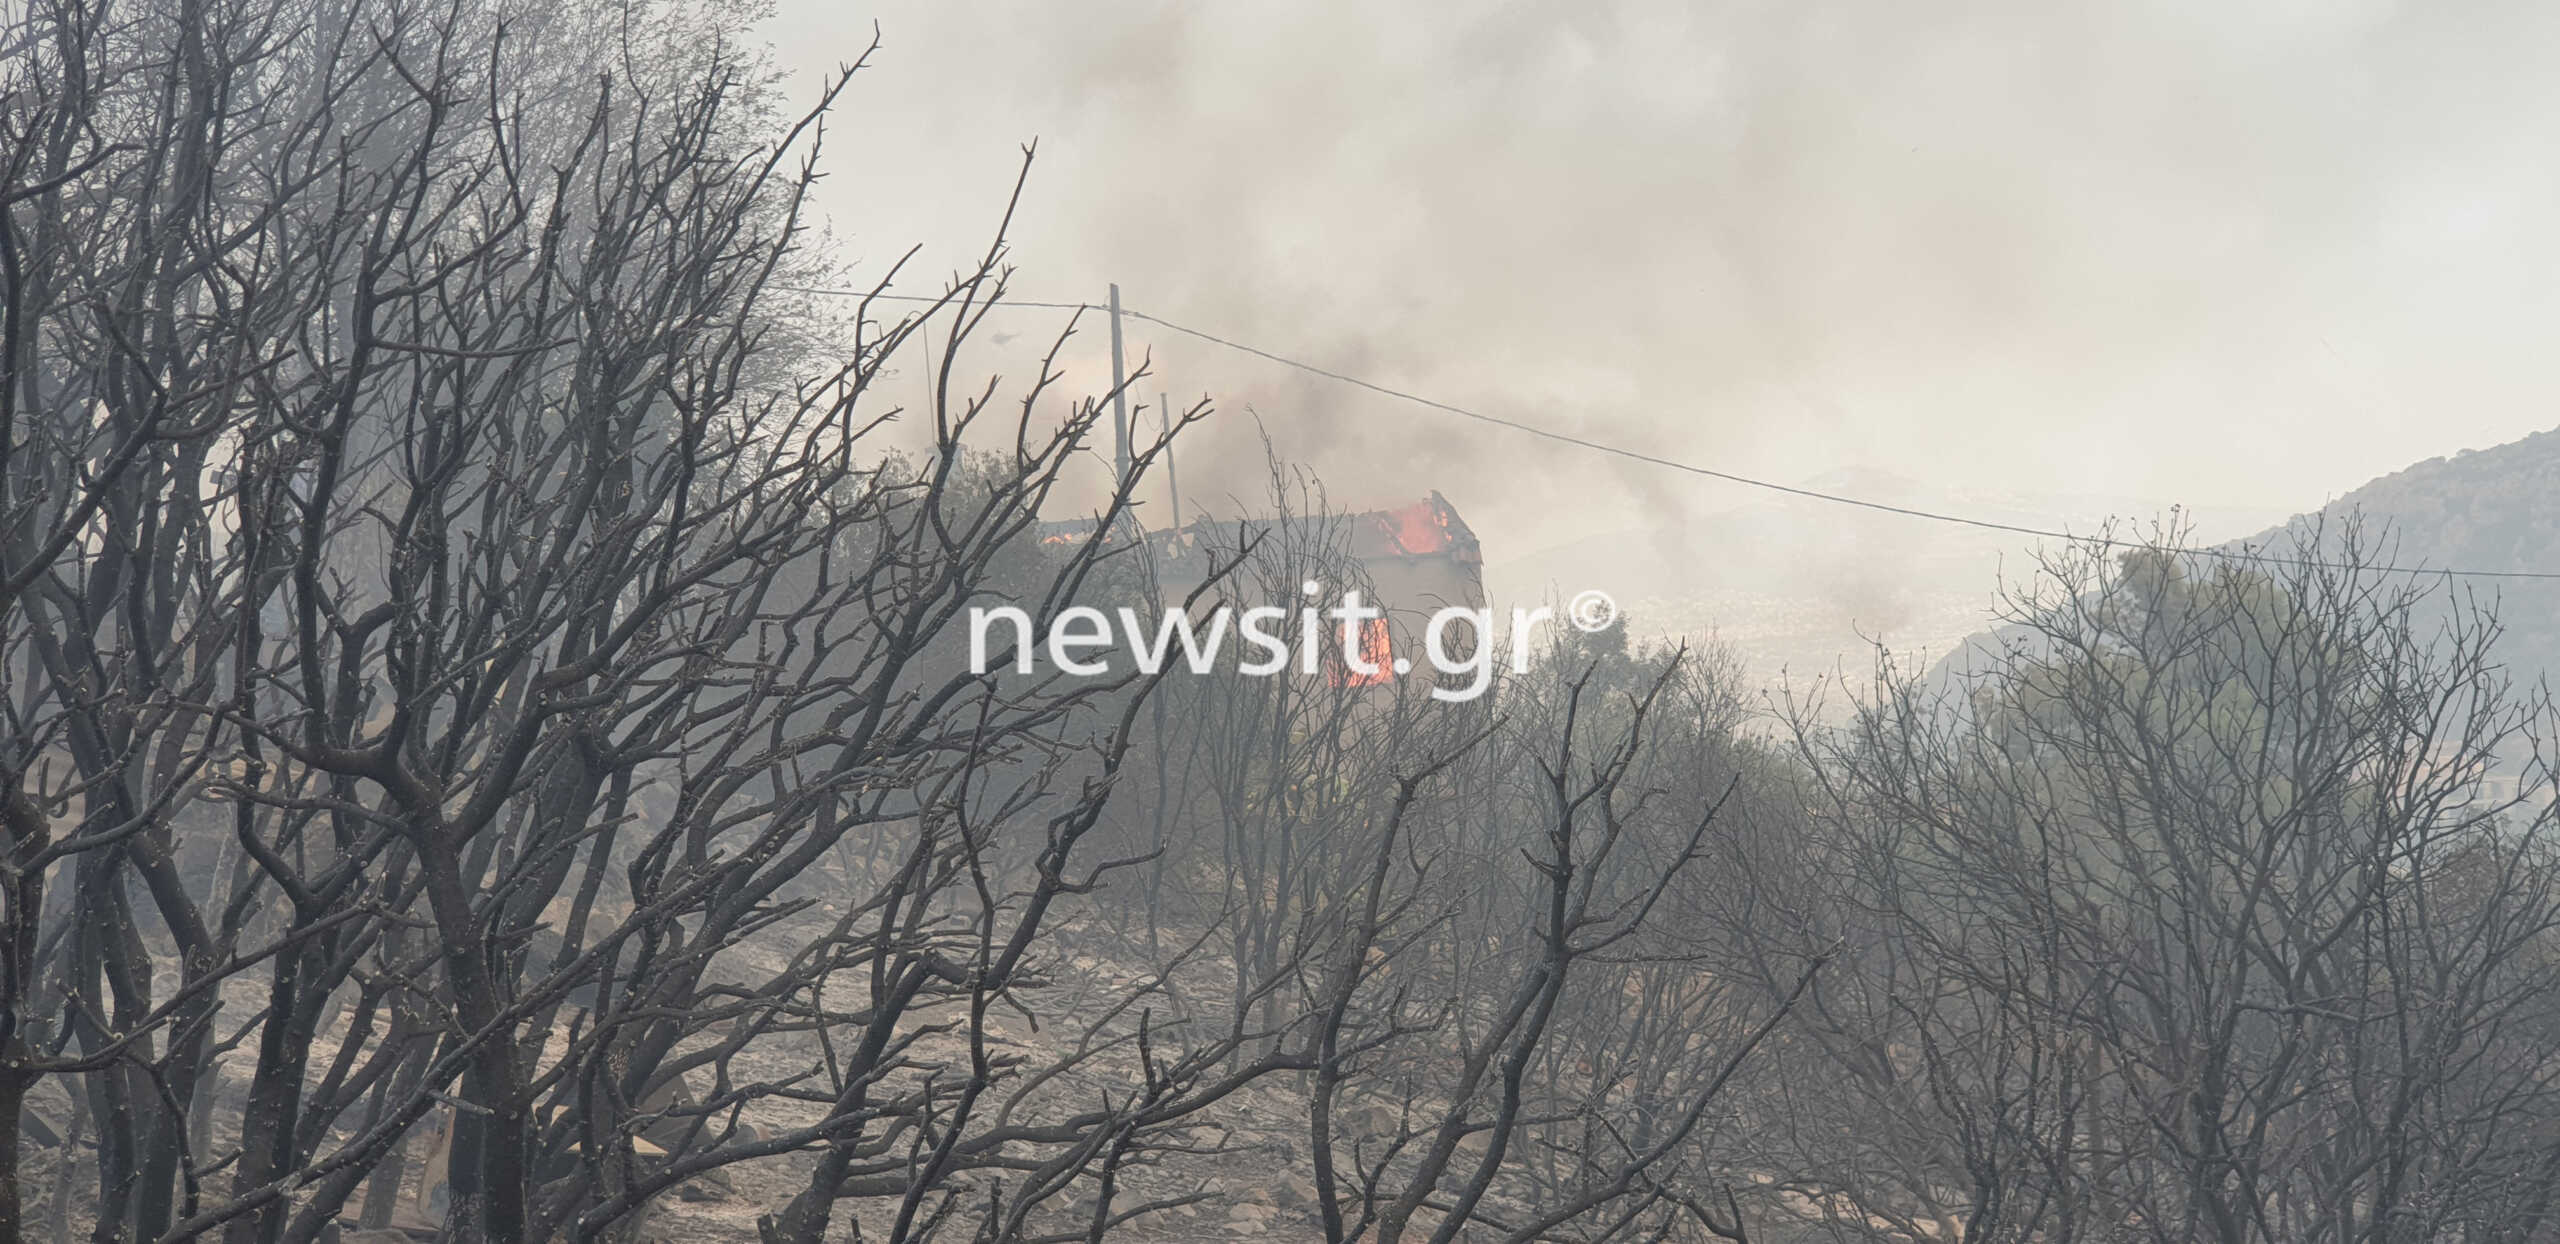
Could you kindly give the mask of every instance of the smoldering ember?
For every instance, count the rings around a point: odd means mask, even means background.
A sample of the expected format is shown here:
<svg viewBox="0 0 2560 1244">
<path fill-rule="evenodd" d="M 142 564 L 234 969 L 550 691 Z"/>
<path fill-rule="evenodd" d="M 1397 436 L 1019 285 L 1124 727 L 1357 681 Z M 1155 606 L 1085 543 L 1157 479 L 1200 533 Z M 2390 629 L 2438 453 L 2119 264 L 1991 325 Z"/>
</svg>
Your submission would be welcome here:
<svg viewBox="0 0 2560 1244">
<path fill-rule="evenodd" d="M 1337 1244 L 2535 1244 L 2560 1236 L 2560 444 L 2551 339 L 2560 12 L 2545 6 L 1744 3 L 851 5 L 787 0 L 0 0 L 0 1115 L 0 1244 L 811 1244 L 1306 1240 Z"/>
</svg>

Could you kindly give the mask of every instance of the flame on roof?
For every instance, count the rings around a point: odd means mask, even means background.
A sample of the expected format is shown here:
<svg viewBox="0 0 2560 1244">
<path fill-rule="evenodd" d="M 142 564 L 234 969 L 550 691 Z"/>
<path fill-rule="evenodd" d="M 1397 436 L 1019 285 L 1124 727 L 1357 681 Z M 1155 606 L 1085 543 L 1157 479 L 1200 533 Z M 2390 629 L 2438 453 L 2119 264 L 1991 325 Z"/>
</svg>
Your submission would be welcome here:
<svg viewBox="0 0 2560 1244">
<path fill-rule="evenodd" d="M 1480 564 L 1481 550 L 1476 537 L 1441 493 L 1434 491 L 1422 500 L 1404 506 L 1352 515 L 1352 554 L 1364 558 L 1384 556 L 1445 556 L 1467 564 Z"/>
</svg>

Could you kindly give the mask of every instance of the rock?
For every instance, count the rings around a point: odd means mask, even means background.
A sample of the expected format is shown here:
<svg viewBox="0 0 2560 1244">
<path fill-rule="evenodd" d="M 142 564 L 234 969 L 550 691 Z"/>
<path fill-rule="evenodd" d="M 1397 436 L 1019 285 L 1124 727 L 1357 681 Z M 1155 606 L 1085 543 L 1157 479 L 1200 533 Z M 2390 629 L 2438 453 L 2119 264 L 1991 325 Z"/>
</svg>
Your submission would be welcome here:
<svg viewBox="0 0 2560 1244">
<path fill-rule="evenodd" d="M 352 1216 L 340 1218 L 336 1223 L 338 1244 L 423 1244 L 434 1240 L 439 1234 L 438 1226 L 407 1206 L 396 1207 L 388 1225 L 377 1228 L 360 1228 Z"/>
<path fill-rule="evenodd" d="M 26 1094 L 20 1122 L 20 1136 L 37 1148 L 53 1148 L 61 1146 L 70 1133 L 74 1114 L 77 1109 L 68 1092 L 59 1082 L 60 1077 L 46 1077 Z"/>
</svg>

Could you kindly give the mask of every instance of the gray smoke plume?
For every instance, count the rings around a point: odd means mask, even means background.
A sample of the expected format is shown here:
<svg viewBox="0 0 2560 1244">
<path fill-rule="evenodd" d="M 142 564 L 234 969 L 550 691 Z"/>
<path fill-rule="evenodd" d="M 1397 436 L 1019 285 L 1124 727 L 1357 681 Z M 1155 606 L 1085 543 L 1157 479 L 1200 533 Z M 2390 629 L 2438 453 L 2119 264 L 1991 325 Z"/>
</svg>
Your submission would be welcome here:
<svg viewBox="0 0 2560 1244">
<path fill-rule="evenodd" d="M 1637 449 L 1793 482 L 1848 467 L 1883 468 L 1952 494 L 2001 489 L 2301 510 L 2410 460 L 2510 439 L 2549 421 L 2555 166 L 2547 157 L 2560 128 L 2560 10 L 2547 5 L 1878 3 L 836 5 L 787 0 L 767 25 L 786 63 L 810 71 L 856 53 L 879 22 L 885 46 L 831 132 L 827 212 L 868 272 L 920 241 L 924 276 L 966 263 L 1000 210 L 1020 142 L 1041 142 L 1015 250 L 1025 296 L 1099 299 L 1116 279 L 1133 307 L 1395 386 Z M 1129 334 L 1179 401 L 1210 394 L 1228 414 L 1183 456 L 1184 484 L 1204 497 L 1256 493 L 1263 466 L 1255 420 L 1349 505 L 1446 492 L 1500 557 L 1612 530 L 1666 526 L 1755 500 L 1748 493 L 1417 409 L 1137 324 Z M 1105 333 L 1093 319 L 1072 354 L 1078 382 L 1100 387 Z M 1056 327 L 1026 316 L 1020 346 Z"/>
</svg>

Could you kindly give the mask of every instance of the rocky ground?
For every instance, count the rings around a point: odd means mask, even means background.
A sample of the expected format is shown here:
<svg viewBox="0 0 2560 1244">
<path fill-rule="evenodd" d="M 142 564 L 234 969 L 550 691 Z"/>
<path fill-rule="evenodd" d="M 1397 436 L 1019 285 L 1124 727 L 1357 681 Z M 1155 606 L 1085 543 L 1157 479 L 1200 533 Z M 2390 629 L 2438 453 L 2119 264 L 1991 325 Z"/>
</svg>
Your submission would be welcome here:
<svg viewBox="0 0 2560 1244">
<path fill-rule="evenodd" d="M 1303 1163 L 1305 1114 L 1294 1077 L 1270 1077 L 1221 1101 L 1190 1140 L 1198 1150 L 1123 1175 L 1120 1205 L 1158 1198 L 1198 1198 L 1114 1231 L 1114 1238 L 1142 1241 L 1315 1238 L 1314 1189 Z M 1083 1018 L 1102 1014 L 1145 986 L 1149 979 L 1110 951 L 1110 938 L 1099 933 L 1076 939 L 1088 947 L 1041 966 L 1045 985 L 1026 996 L 1031 1012 L 992 1016 L 988 1033 L 995 1054 L 1020 1056 L 1028 1068 L 1056 1063 L 1087 1040 Z M 755 1244 L 759 1218 L 779 1210 L 805 1187 L 815 1158 L 794 1154 L 731 1166 L 686 1185 L 653 1204 L 637 1225 L 636 1240 Z M 48 1084 L 33 1099 L 24 1179 L 37 1239 L 52 1238 L 42 1225 L 62 1221 L 73 1237 L 85 1236 L 95 1214 L 95 1153 L 86 1137 L 72 1136 L 70 1100 L 59 1085 Z M 1007 1106 L 1022 1120 L 1092 1106 L 1106 1093 L 1120 1100 L 1138 1077 L 1124 1046 L 1046 1078 Z M 433 1116 L 411 1136 L 395 1225 L 381 1232 L 346 1231 L 341 1244 L 396 1244 L 433 1238 L 436 1215 L 426 1189 L 440 1117 Z M 807 1069 L 821 1050 L 807 1034 L 786 1034 L 759 1041 L 743 1054 L 733 1076 L 781 1078 Z M 229 1152 L 236 1144 L 250 1053 L 232 1052 L 211 1122 L 213 1153 Z M 748 1113 L 746 1121 L 768 1130 L 816 1121 L 821 1106 L 769 1100 Z M 779 953 L 754 945 L 725 954 L 721 973 L 740 980 L 781 965 Z M 263 1004 L 263 977 L 254 974 L 225 988 L 225 1013 L 250 1014 Z M 1166 1016 L 1198 1002 L 1169 1000 L 1159 992 L 1147 1001 L 1166 1049 L 1179 1040 Z M 913 1058 L 965 1066 L 965 1047 L 954 1037 L 917 1046 Z M 862 1206 L 862 1239 L 884 1239 L 894 1206 Z M 1193 983 L 1195 997 L 1223 1007 L 1223 996 L 1206 975 Z M 314 1066 L 326 1066 L 339 1034 L 324 1031 L 314 1050 Z M 840 1204 L 835 1239 L 854 1239 L 848 1202 Z M 62 1179 L 64 1153 L 75 1154 L 69 1180 Z"/>
</svg>

